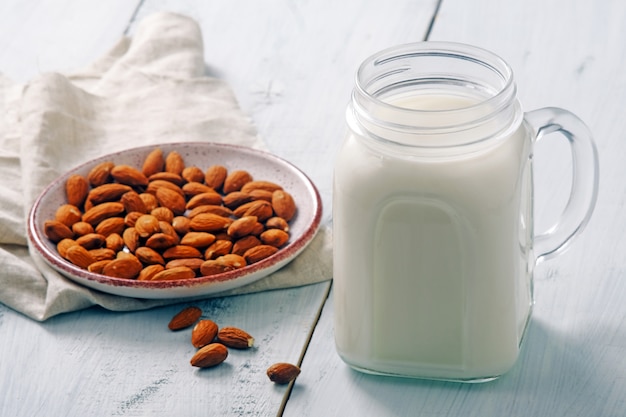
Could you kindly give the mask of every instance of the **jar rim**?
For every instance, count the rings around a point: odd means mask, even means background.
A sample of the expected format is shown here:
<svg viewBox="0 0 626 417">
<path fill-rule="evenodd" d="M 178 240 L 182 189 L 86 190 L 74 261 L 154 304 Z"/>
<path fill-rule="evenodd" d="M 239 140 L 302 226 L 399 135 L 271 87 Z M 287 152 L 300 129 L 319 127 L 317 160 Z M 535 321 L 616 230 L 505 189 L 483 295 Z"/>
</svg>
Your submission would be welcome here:
<svg viewBox="0 0 626 417">
<path fill-rule="evenodd" d="M 427 41 L 405 44 L 385 49 L 367 58 L 357 70 L 351 105 L 356 128 L 366 136 L 388 146 L 399 146 L 402 151 L 420 152 L 426 150 L 464 153 L 493 143 L 519 125 L 523 116 L 516 95 L 516 88 L 511 67 L 501 58 L 490 51 L 474 46 L 460 43 Z"/>
<path fill-rule="evenodd" d="M 370 56 L 363 61 L 357 70 L 355 77 L 355 88 L 360 95 L 375 101 L 377 105 L 411 113 L 430 113 L 434 114 L 453 113 L 466 110 L 470 108 L 486 105 L 497 107 L 509 101 L 511 97 L 515 97 L 516 89 L 512 70 L 508 63 L 499 56 L 492 52 L 482 48 L 464 43 L 439 41 L 420 41 L 386 48 Z M 501 77 L 504 83 L 494 94 L 471 106 L 452 109 L 415 109 L 399 106 L 386 102 L 370 92 L 364 84 L 363 75 L 369 67 L 380 65 L 408 57 L 425 57 L 428 56 L 442 57 L 466 60 L 483 66 Z M 396 72 L 402 72 L 399 68 Z"/>
</svg>

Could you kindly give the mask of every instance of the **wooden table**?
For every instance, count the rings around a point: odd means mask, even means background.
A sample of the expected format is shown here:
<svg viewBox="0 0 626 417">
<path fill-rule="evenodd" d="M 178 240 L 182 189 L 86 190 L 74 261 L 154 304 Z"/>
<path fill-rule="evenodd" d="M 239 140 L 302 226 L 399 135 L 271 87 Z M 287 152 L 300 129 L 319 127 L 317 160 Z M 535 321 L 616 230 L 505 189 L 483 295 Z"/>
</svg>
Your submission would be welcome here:
<svg viewBox="0 0 626 417">
<path fill-rule="evenodd" d="M 474 385 L 378 377 L 357 373 L 342 363 L 334 349 L 331 281 L 305 287 L 203 301 L 197 304 L 218 322 L 243 327 L 257 338 L 256 349 L 232 353 L 226 364 L 201 372 L 188 365 L 193 351 L 186 333 L 171 334 L 164 325 L 181 306 L 177 305 L 139 312 L 115 313 L 96 308 L 59 316 L 39 324 L 0 304 L 0 416 L 275 416 L 578 416 L 626 416 L 626 225 L 624 188 L 626 145 L 626 3 L 621 0 L 586 1 L 582 0 L 428 0 L 283 2 L 242 0 L 229 2 L 194 0 L 27 1 L 5 0 L 0 5 L 0 72 L 21 83 L 45 71 L 68 71 L 85 65 L 106 51 L 122 34 L 132 35 L 136 22 L 155 11 L 170 10 L 190 15 L 200 23 L 204 35 L 207 64 L 231 84 L 244 111 L 250 115 L 272 152 L 302 168 L 318 185 L 325 205 L 324 223 L 331 222 L 332 164 L 344 132 L 344 110 L 351 91 L 354 73 L 361 60 L 387 46 L 421 40 L 449 40 L 475 44 L 496 52 L 512 65 L 525 109 L 560 105 L 578 114 L 593 130 L 600 153 L 601 181 L 598 205 L 589 226 L 566 254 L 536 267 L 535 281 L 536 307 L 525 345 L 514 369 L 497 381 Z M 545 140 L 536 151 L 536 214 L 539 231 L 551 224 L 565 205 L 570 181 L 564 140 Z M 302 373 L 293 386 L 274 386 L 265 375 L 265 369 L 277 360 L 302 364 Z"/>
</svg>

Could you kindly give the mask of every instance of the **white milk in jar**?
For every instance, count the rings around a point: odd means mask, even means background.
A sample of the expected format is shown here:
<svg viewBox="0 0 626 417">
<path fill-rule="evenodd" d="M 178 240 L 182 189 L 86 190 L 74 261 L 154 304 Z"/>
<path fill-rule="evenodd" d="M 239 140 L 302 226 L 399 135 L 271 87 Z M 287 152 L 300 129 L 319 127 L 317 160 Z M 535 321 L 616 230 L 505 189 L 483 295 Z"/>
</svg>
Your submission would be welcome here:
<svg viewBox="0 0 626 417">
<path fill-rule="evenodd" d="M 532 272 L 538 258 L 558 253 L 589 219 L 597 194 L 597 153 L 583 122 L 565 110 L 549 108 L 522 113 L 511 71 L 505 62 L 485 50 L 458 44 L 427 42 L 387 49 L 365 61 L 358 70 L 351 102 L 346 113 L 348 131 L 335 165 L 333 204 L 335 337 L 337 352 L 346 363 L 363 372 L 463 381 L 486 381 L 502 375 L 515 364 L 529 318 L 533 299 Z M 534 235 L 532 215 L 532 146 L 545 130 L 567 132 L 574 162 L 574 183 L 569 204 L 557 224 L 543 235 Z"/>
<path fill-rule="evenodd" d="M 529 230 L 522 218 L 529 218 L 529 195 L 520 174 L 528 169 L 528 149 L 530 140 L 524 129 L 516 129 L 508 140 L 471 154 L 426 161 L 409 155 L 390 158 L 373 151 L 351 132 L 339 156 L 342 162 L 335 169 L 334 238 L 337 252 L 335 265 L 336 329 L 337 347 L 348 362 L 357 367 L 396 374 L 410 374 L 457 379 L 485 378 L 499 375 L 511 367 L 517 357 L 531 302 L 530 278 L 526 270 L 529 254 Z M 402 105 L 426 107 L 459 104 L 458 97 L 424 95 L 402 100 Z"/>
</svg>

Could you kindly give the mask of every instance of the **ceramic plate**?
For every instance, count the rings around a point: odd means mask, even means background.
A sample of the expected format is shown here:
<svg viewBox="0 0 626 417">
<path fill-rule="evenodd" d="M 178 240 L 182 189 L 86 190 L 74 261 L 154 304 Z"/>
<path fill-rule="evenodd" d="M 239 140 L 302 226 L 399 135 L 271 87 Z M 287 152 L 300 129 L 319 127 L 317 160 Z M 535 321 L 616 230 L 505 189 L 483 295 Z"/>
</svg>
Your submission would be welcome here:
<svg viewBox="0 0 626 417">
<path fill-rule="evenodd" d="M 321 199 L 315 186 L 305 174 L 288 162 L 274 155 L 245 147 L 210 143 L 177 143 L 142 147 L 103 156 L 75 168 L 53 181 L 36 200 L 29 215 L 28 228 L 29 239 L 48 264 L 65 276 L 82 285 L 108 293 L 130 297 L 154 299 L 192 297 L 217 293 L 249 284 L 270 274 L 293 260 L 311 242 L 318 230 L 322 212 Z M 182 155 L 187 166 L 194 165 L 204 170 L 214 164 L 223 165 L 229 169 L 243 169 L 248 171 L 254 179 L 271 181 L 279 184 L 294 197 L 297 207 L 297 214 L 290 222 L 290 241 L 272 256 L 240 269 L 216 275 L 183 280 L 155 282 L 113 278 L 93 273 L 75 266 L 64 259 L 57 252 L 56 245 L 45 236 L 43 226 L 46 220 L 54 218 L 57 207 L 66 203 L 65 190 L 66 179 L 73 174 L 86 175 L 97 164 L 104 161 L 130 165 L 140 169 L 147 154 L 158 146 L 166 156 L 169 151 L 175 150 Z"/>
</svg>

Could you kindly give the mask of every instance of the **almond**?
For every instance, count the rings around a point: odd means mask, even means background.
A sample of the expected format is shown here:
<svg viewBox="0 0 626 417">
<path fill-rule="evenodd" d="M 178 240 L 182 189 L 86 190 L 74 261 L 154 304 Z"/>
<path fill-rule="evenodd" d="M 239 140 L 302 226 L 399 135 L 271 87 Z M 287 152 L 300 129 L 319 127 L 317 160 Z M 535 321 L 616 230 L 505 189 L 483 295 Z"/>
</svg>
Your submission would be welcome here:
<svg viewBox="0 0 626 417">
<path fill-rule="evenodd" d="M 170 181 L 157 179 L 155 180 L 151 180 L 148 185 L 145 192 L 156 196 L 157 191 L 162 188 L 170 190 L 175 192 L 184 197 L 184 193 L 180 186 L 177 185 Z"/>
<path fill-rule="evenodd" d="M 87 270 L 90 272 L 98 274 L 102 274 L 103 268 L 111 262 L 111 260 L 98 260 L 88 266 Z"/>
<path fill-rule="evenodd" d="M 247 183 L 242 186 L 240 191 L 247 193 L 249 193 L 254 190 L 263 190 L 271 192 L 278 190 L 283 190 L 282 186 L 272 182 L 268 181 L 260 181 L 251 181 Z"/>
<path fill-rule="evenodd" d="M 256 236 L 252 235 L 248 235 L 235 241 L 233 244 L 231 252 L 238 255 L 243 256 L 246 251 L 251 248 L 260 245 L 261 241 Z"/>
<path fill-rule="evenodd" d="M 244 170 L 236 170 L 228 174 L 224 182 L 223 187 L 223 192 L 226 194 L 236 191 L 240 191 L 243 186 L 247 183 L 253 180 L 252 176 L 248 172 Z"/>
<path fill-rule="evenodd" d="M 182 190 L 184 194 L 188 197 L 192 197 L 199 194 L 206 193 L 216 193 L 215 189 L 208 186 L 199 182 L 188 182 L 182 186 Z"/>
<path fill-rule="evenodd" d="M 247 264 L 245 259 L 241 256 L 234 254 L 227 254 L 212 260 L 207 260 L 203 262 L 200 268 L 200 271 L 203 276 L 210 276 L 227 272 L 244 267 Z"/>
<path fill-rule="evenodd" d="M 198 249 L 191 246 L 181 245 L 176 245 L 165 250 L 162 255 L 164 259 L 168 260 L 186 258 L 202 258 L 202 253 Z"/>
<path fill-rule="evenodd" d="M 273 192 L 266 190 L 258 189 L 254 189 L 256 190 L 251 190 L 248 194 L 252 199 L 253 200 L 264 200 L 270 202 L 271 202 Z"/>
<path fill-rule="evenodd" d="M 183 196 L 172 190 L 164 187 L 157 189 L 157 190 L 155 195 L 159 204 L 163 207 L 169 208 L 175 215 L 180 215 L 184 213 L 186 209 L 186 202 Z"/>
<path fill-rule="evenodd" d="M 156 233 L 151 236 L 146 240 L 145 245 L 146 246 L 155 250 L 162 250 L 170 248 L 177 245 L 179 242 L 178 238 L 165 233 Z"/>
<path fill-rule="evenodd" d="M 113 260 L 103 267 L 102 274 L 107 276 L 119 278 L 132 279 L 136 278 L 140 272 L 143 268 L 143 266 L 139 260 L 134 257 L 125 257 L 119 258 Z"/>
<path fill-rule="evenodd" d="M 103 220 L 107 218 L 119 215 L 124 212 L 124 207 L 122 203 L 116 202 L 106 202 L 101 204 L 100 204 L 93 207 L 83 214 L 82 221 L 89 223 L 93 226 L 95 226 Z"/>
<path fill-rule="evenodd" d="M 76 243 L 85 248 L 89 250 L 92 249 L 103 247 L 105 243 L 106 237 L 103 235 L 96 233 L 91 233 L 81 236 L 76 239 Z"/>
<path fill-rule="evenodd" d="M 115 165 L 111 170 L 110 174 L 117 182 L 131 186 L 148 186 L 148 179 L 143 173 L 129 165 Z"/>
<path fill-rule="evenodd" d="M 230 209 L 234 209 L 244 204 L 254 200 L 254 199 L 250 194 L 239 191 L 235 191 L 225 195 L 223 198 L 223 204 Z"/>
<path fill-rule="evenodd" d="M 168 262 L 165 266 L 166 269 L 171 269 L 183 266 L 191 269 L 197 274 L 200 272 L 201 266 L 204 261 L 202 258 L 182 258 L 180 259 L 174 259 Z"/>
<path fill-rule="evenodd" d="M 146 209 L 145 212 L 150 212 L 158 207 L 158 201 L 157 201 L 155 196 L 152 194 L 145 192 L 147 193 L 140 193 L 139 196 L 142 200 L 144 204 Z"/>
<path fill-rule="evenodd" d="M 86 270 L 88 266 L 96 261 L 87 249 L 77 244 L 67 248 L 66 253 L 66 259 L 75 265 Z"/>
<path fill-rule="evenodd" d="M 205 184 L 207 185 L 215 190 L 221 189 L 223 185 L 228 173 L 226 167 L 219 165 L 214 165 L 209 167 L 205 173 Z"/>
<path fill-rule="evenodd" d="M 257 262 L 266 258 L 274 254 L 278 251 L 278 248 L 268 245 L 258 245 L 246 251 L 243 256 L 247 263 L 250 264 Z"/>
<path fill-rule="evenodd" d="M 142 168 L 142 172 L 147 178 L 154 174 L 163 171 L 165 162 L 162 150 L 160 148 L 156 148 L 148 154 L 144 160 Z"/>
<path fill-rule="evenodd" d="M 195 367 L 206 368 L 212 367 L 217 365 L 225 361 L 228 355 L 228 351 L 226 347 L 219 343 L 212 343 L 198 350 L 190 360 L 191 365 Z"/>
<path fill-rule="evenodd" d="M 242 205 L 238 207 L 233 211 L 235 216 L 239 217 L 248 216 L 256 216 L 258 220 L 262 222 L 272 217 L 274 213 L 273 214 L 272 204 L 264 200 L 256 200 Z"/>
<path fill-rule="evenodd" d="M 168 172 L 160 172 L 152 175 L 148 177 L 149 182 L 160 181 L 165 181 L 177 186 L 177 187 L 181 187 L 185 182 L 184 178 L 180 175 L 174 173 Z"/>
<path fill-rule="evenodd" d="M 122 234 L 125 228 L 126 228 L 125 219 L 120 217 L 110 217 L 112 218 L 105 219 L 98 224 L 95 229 L 95 232 L 102 235 L 106 237 L 114 233 L 118 234 Z"/>
<path fill-rule="evenodd" d="M 87 177 L 88 181 L 92 187 L 96 187 L 109 182 L 111 169 L 115 166 L 113 162 L 109 161 L 105 161 L 94 166 L 90 171 Z"/>
<path fill-rule="evenodd" d="M 168 154 L 165 160 L 165 171 L 173 173 L 180 175 L 185 167 L 184 161 L 181 155 L 176 151 L 172 151 L 168 153 Z"/>
<path fill-rule="evenodd" d="M 93 233 L 95 231 L 94 227 L 90 224 L 82 221 L 81 221 L 74 223 L 71 227 L 71 228 L 75 235 L 81 236 L 89 233 Z"/>
<path fill-rule="evenodd" d="M 272 200 L 271 204 L 276 215 L 283 218 L 287 221 L 290 221 L 294 216 L 296 212 L 296 207 L 295 202 L 292 196 L 287 192 L 283 190 L 278 190 L 273 192 L 272 196 Z"/>
<path fill-rule="evenodd" d="M 125 193 L 121 196 L 120 201 L 124 206 L 126 212 L 129 213 L 134 212 L 147 213 L 148 210 L 144 201 L 136 191 L 130 191 Z"/>
<path fill-rule="evenodd" d="M 135 227 L 136 221 L 142 216 L 146 214 L 146 213 L 135 211 L 126 214 L 124 218 L 124 222 L 127 227 Z"/>
<path fill-rule="evenodd" d="M 197 247 L 195 248 L 207 247 L 213 243 L 216 239 L 214 235 L 207 232 L 189 232 L 181 238 L 180 244 L 190 246 Z"/>
<path fill-rule="evenodd" d="M 163 221 L 159 221 L 159 226 L 161 233 L 171 236 L 175 238 L 177 245 L 180 240 L 180 238 L 176 230 L 171 223 L 170 223 Z"/>
<path fill-rule="evenodd" d="M 83 205 L 87 197 L 89 190 L 89 183 L 84 177 L 80 175 L 74 174 L 69 177 L 66 181 L 65 186 L 65 190 L 68 203 L 75 206 L 80 207 Z"/>
<path fill-rule="evenodd" d="M 122 237 L 124 242 L 129 251 L 134 253 L 138 246 L 139 248 L 140 237 L 138 231 L 133 227 L 129 227 L 123 231 Z"/>
<path fill-rule="evenodd" d="M 227 230 L 228 235 L 235 239 L 251 234 L 254 229 L 257 222 L 257 216 L 244 216 L 231 223 Z"/>
<path fill-rule="evenodd" d="M 57 243 L 57 250 L 62 257 L 67 259 L 67 257 L 66 253 L 68 248 L 78 244 L 72 239 L 68 238 L 64 238 Z"/>
<path fill-rule="evenodd" d="M 265 227 L 268 229 L 277 229 L 282 230 L 285 232 L 289 232 L 289 224 L 284 218 L 275 216 L 269 219 L 265 222 Z"/>
<path fill-rule="evenodd" d="M 188 279 L 192 279 L 196 277 L 195 272 L 190 268 L 184 266 L 176 267 L 175 268 L 165 269 L 159 272 L 152 277 L 151 281 L 167 281 Z"/>
<path fill-rule="evenodd" d="M 55 213 L 55 219 L 59 221 L 69 227 L 72 227 L 74 223 L 80 222 L 82 217 L 82 213 L 78 207 L 74 205 L 70 204 L 64 204 L 57 209 Z"/>
<path fill-rule="evenodd" d="M 233 244 L 230 240 L 218 239 L 210 246 L 209 246 L 205 252 L 204 257 L 207 261 L 227 254 L 232 250 Z"/>
<path fill-rule="evenodd" d="M 267 370 L 267 375 L 271 381 L 277 384 L 286 384 L 296 379 L 296 377 L 300 374 L 301 370 L 298 366 L 288 363 L 277 363 L 270 366 Z"/>
<path fill-rule="evenodd" d="M 200 318 L 202 314 L 202 310 L 198 307 L 194 306 L 190 306 L 183 309 L 174 316 L 170 321 L 168 325 L 168 328 L 173 331 L 180 330 L 191 326 Z"/>
<path fill-rule="evenodd" d="M 149 213 L 156 217 L 159 221 L 164 221 L 170 223 L 171 223 L 174 217 L 174 213 L 169 208 L 165 207 L 158 207 L 154 209 Z"/>
<path fill-rule="evenodd" d="M 203 232 L 208 232 L 210 233 L 222 231 L 227 229 L 234 220 L 227 218 L 215 214 L 209 213 L 202 213 L 197 215 L 190 220 L 190 229 L 194 231 Z"/>
<path fill-rule="evenodd" d="M 178 234 L 183 235 L 189 232 L 190 230 L 190 219 L 184 216 L 177 216 L 173 218 L 172 223 L 171 223 L 174 229 Z"/>
<path fill-rule="evenodd" d="M 141 238 L 147 238 L 155 233 L 160 232 L 159 219 L 151 214 L 145 214 L 136 219 L 134 227 Z"/>
<path fill-rule="evenodd" d="M 153 249 L 144 246 L 142 247 L 138 247 L 135 251 L 135 255 L 144 265 L 159 264 L 164 265 L 165 261 L 161 255 Z"/>
<path fill-rule="evenodd" d="M 264 232 L 260 234 L 260 239 L 264 244 L 273 246 L 279 248 L 286 244 L 289 239 L 289 234 L 282 230 L 278 229 L 269 229 L 264 231 Z"/>
<path fill-rule="evenodd" d="M 154 265 L 149 265 L 142 269 L 137 277 L 138 282 L 139 281 L 150 281 L 157 274 L 165 269 L 163 265 L 157 264 L 152 264 Z"/>
<path fill-rule="evenodd" d="M 61 222 L 57 220 L 48 220 L 44 222 L 44 233 L 52 242 L 57 243 L 62 240 L 68 238 L 73 238 L 74 234 L 68 226 Z"/>
<path fill-rule="evenodd" d="M 218 330 L 217 336 L 217 340 L 226 346 L 231 348 L 240 349 L 246 349 L 252 347 L 254 344 L 254 339 L 251 335 L 244 331 L 238 328 L 234 327 L 224 327 Z"/>
<path fill-rule="evenodd" d="M 94 188 L 89 191 L 88 196 L 89 200 L 94 204 L 98 204 L 109 201 L 115 201 L 119 200 L 121 196 L 127 192 L 132 191 L 132 188 L 128 185 L 116 183 L 108 183 L 100 185 Z"/>
<path fill-rule="evenodd" d="M 218 333 L 218 327 L 216 323 L 211 320 L 207 319 L 203 319 L 196 324 L 192 330 L 191 335 L 191 342 L 194 347 L 199 348 L 206 346 L 213 342 Z"/>
<path fill-rule="evenodd" d="M 192 183 L 196 182 L 199 183 L 203 183 L 205 179 L 205 174 L 201 169 L 196 166 L 190 166 L 184 168 L 181 175 L 187 182 Z"/>
<path fill-rule="evenodd" d="M 112 233 L 106 237 L 105 243 L 105 247 L 114 251 L 114 252 L 118 252 L 122 250 L 125 244 L 121 234 L 113 233 Z"/>
<path fill-rule="evenodd" d="M 106 248 L 97 248 L 95 249 L 90 249 L 89 252 L 93 257 L 96 261 L 109 260 L 113 260 L 116 256 L 116 252 L 110 249 Z"/>
<path fill-rule="evenodd" d="M 219 205 L 201 205 L 194 208 L 187 213 L 187 217 L 190 219 L 202 213 L 210 213 L 218 215 L 224 217 L 229 217 L 233 216 L 233 212 L 229 208 Z"/>
<path fill-rule="evenodd" d="M 218 193 L 214 191 L 202 193 L 192 196 L 186 204 L 187 209 L 191 210 L 199 206 L 208 205 L 222 205 L 222 196 Z"/>
</svg>

